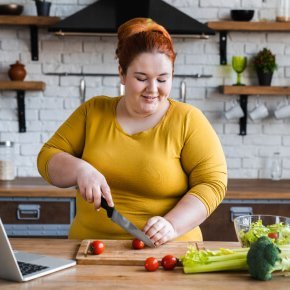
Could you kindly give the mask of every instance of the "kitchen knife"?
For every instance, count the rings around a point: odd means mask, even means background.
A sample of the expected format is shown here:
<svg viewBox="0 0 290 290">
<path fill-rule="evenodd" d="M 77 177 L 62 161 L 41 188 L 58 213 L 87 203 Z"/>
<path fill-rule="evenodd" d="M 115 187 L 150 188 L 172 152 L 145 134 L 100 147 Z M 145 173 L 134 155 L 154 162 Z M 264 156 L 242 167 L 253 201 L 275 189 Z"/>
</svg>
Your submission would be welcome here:
<svg viewBox="0 0 290 290">
<path fill-rule="evenodd" d="M 105 209 L 107 212 L 107 216 L 115 223 L 122 227 L 124 230 L 128 232 L 135 237 L 144 242 L 147 246 L 151 247 L 155 247 L 155 244 L 151 241 L 149 237 L 145 235 L 146 234 L 139 229 L 126 218 L 119 213 L 115 208 L 116 207 L 110 207 L 105 199 L 106 198 L 101 197 L 101 207 Z"/>
</svg>

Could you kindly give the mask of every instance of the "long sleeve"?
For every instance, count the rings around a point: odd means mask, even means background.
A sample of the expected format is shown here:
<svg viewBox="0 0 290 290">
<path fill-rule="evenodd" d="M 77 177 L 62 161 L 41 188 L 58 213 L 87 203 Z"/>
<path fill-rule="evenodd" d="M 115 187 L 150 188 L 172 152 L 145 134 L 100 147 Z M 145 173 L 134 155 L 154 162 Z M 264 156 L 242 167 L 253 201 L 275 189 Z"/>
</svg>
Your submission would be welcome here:
<svg viewBox="0 0 290 290">
<path fill-rule="evenodd" d="M 227 167 L 225 157 L 218 137 L 210 124 L 203 114 L 199 110 L 195 109 L 195 112 L 190 114 L 185 125 L 184 129 L 186 136 L 186 140 L 181 155 L 181 160 L 183 167 L 187 174 L 189 179 L 189 193 L 194 195 L 202 201 L 206 207 L 209 215 L 213 212 L 213 211 L 221 202 L 224 198 L 227 186 Z"/>
</svg>

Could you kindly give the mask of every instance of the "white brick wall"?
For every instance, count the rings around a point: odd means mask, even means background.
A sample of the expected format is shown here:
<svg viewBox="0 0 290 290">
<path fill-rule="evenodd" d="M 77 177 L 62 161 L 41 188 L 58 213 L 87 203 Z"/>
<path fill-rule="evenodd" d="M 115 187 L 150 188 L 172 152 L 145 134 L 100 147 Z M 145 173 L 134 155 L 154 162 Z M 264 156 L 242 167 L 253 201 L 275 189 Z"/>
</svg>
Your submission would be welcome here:
<svg viewBox="0 0 290 290">
<path fill-rule="evenodd" d="M 80 103 L 79 88 L 81 77 L 75 76 L 50 76 L 46 73 L 117 73 L 117 64 L 114 58 L 116 37 L 76 37 L 58 38 L 43 29 L 39 29 L 39 62 L 31 61 L 29 29 L 24 27 L 10 27 L 0 26 L 0 80 L 8 80 L 7 72 L 10 64 L 19 59 L 26 66 L 27 74 L 26 80 L 38 80 L 46 82 L 46 90 L 42 92 L 26 92 L 26 133 L 18 133 L 16 91 L 0 91 L 0 140 L 11 140 L 15 142 L 15 157 L 18 176 L 38 176 L 36 165 L 36 156 L 41 146 Z M 192 74 L 201 73 L 214 75 L 209 79 L 185 79 L 187 90 L 187 102 L 200 108 L 209 119 L 220 138 L 227 158 L 230 178 L 270 178 L 271 155 L 278 150 L 283 158 L 283 178 L 290 178 L 290 119 L 276 120 L 273 116 L 273 112 L 279 102 L 284 100 L 286 96 L 259 96 L 269 108 L 271 114 L 266 120 L 254 122 L 248 119 L 247 136 L 238 136 L 239 126 L 238 120 L 228 121 L 224 118 L 224 111 L 229 107 L 230 101 L 239 96 L 225 96 L 219 93 L 218 86 L 224 84 L 232 84 L 237 79 L 230 66 L 219 66 L 219 34 L 207 40 L 183 39 L 174 39 L 178 55 L 175 66 L 175 74 Z M 250 57 L 265 46 L 273 50 L 277 57 L 279 68 L 274 74 L 273 85 L 290 85 L 290 33 L 242 32 L 229 32 L 228 37 L 228 60 L 237 53 Z M 167 0 L 165 1 L 201 22 L 230 19 L 229 9 L 240 8 L 255 8 L 255 20 L 264 19 L 275 20 L 277 0 Z M 117 95 L 119 91 L 119 81 L 117 77 L 99 77 L 86 76 L 86 99 L 98 94 Z M 64 18 L 94 2 L 96 0 L 52 0 L 51 14 Z M 257 84 L 256 76 L 250 65 L 243 75 L 243 80 L 248 84 Z M 16 2 L 26 5 L 23 14 L 36 15 L 34 2 L 29 0 L 20 0 Z M 178 100 L 180 92 L 180 78 L 175 78 L 171 96 Z M 255 106 L 256 96 L 250 96 L 248 102 L 249 111 Z M 0 0 L 0 4 L 7 3 L 7 0 Z"/>
</svg>

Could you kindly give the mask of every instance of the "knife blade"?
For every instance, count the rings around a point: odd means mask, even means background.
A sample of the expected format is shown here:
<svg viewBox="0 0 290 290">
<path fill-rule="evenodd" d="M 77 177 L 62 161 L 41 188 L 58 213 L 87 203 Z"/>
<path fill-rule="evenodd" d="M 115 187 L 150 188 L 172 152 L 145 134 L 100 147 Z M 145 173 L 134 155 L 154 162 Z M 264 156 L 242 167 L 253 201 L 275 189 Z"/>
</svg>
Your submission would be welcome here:
<svg viewBox="0 0 290 290">
<path fill-rule="evenodd" d="M 115 209 L 115 207 L 110 207 L 104 197 L 101 197 L 101 207 L 105 209 L 107 211 L 107 215 L 112 221 L 120 226 L 126 231 L 130 233 L 132 235 L 142 241 L 148 246 L 153 248 L 155 245 L 145 233 L 143 232 L 132 223 Z"/>
</svg>

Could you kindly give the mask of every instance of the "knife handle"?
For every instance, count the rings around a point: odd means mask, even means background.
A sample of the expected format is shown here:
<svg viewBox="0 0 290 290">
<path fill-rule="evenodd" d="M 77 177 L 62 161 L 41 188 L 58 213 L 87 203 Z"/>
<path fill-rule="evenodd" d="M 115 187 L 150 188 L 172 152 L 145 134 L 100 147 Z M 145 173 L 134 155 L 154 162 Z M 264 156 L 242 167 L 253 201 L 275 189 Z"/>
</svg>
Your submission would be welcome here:
<svg viewBox="0 0 290 290">
<path fill-rule="evenodd" d="M 101 198 L 101 207 L 105 209 L 107 211 L 107 215 L 110 219 L 111 218 L 114 210 L 114 207 L 110 207 L 107 202 L 105 198 L 102 195 Z"/>
</svg>

